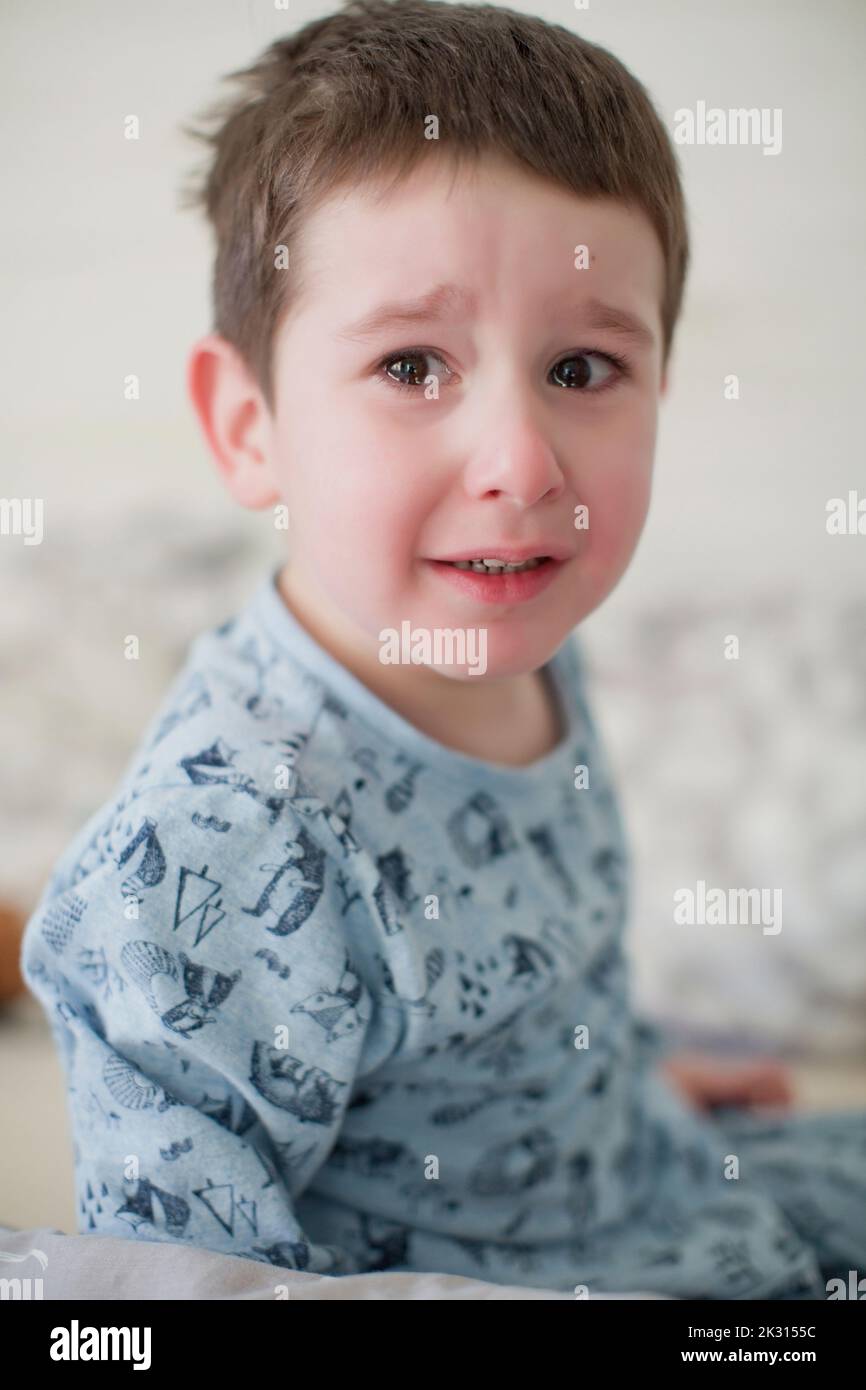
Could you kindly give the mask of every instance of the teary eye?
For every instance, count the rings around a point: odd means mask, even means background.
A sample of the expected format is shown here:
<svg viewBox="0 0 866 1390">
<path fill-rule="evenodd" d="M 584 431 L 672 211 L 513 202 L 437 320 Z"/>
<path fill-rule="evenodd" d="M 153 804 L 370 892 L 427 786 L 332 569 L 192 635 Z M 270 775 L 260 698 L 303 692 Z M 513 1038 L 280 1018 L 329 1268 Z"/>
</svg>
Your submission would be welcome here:
<svg viewBox="0 0 866 1390">
<path fill-rule="evenodd" d="M 549 379 L 556 385 L 588 395 L 597 395 L 616 386 L 619 381 L 630 374 L 628 361 L 617 354 L 578 349 L 561 359 L 551 371 Z M 418 394 L 424 391 L 431 377 L 436 379 L 440 387 L 449 384 L 449 379 L 455 375 L 436 351 L 425 348 L 408 348 L 392 354 L 378 363 L 376 377 L 389 387 Z M 431 363 L 439 363 L 439 369 L 429 367 Z"/>
<path fill-rule="evenodd" d="M 383 380 L 399 389 L 422 389 L 427 383 L 427 378 L 434 375 L 442 385 L 443 377 L 452 375 L 450 370 L 439 355 L 431 350 L 422 348 L 404 349 L 379 363 L 379 372 L 384 373 Z M 425 359 L 438 361 L 443 368 L 442 372 L 426 370 L 422 364 L 419 369 L 416 364 L 423 363 Z M 391 368 L 396 365 L 399 374 L 404 374 L 402 380 L 392 374 Z"/>
</svg>

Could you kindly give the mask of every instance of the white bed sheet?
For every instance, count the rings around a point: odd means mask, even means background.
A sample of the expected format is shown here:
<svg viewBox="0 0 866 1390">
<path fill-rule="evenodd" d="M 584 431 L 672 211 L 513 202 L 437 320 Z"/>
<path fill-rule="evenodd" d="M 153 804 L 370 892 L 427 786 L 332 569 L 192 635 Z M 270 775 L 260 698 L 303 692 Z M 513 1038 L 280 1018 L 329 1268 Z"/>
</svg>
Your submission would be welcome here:
<svg viewBox="0 0 866 1390">
<path fill-rule="evenodd" d="M 42 1280 L 41 1295 L 44 1300 L 304 1300 L 330 1299 L 353 1300 L 576 1300 L 567 1292 L 497 1284 L 441 1273 L 382 1272 L 334 1277 L 297 1272 L 234 1256 L 173 1243 L 68 1234 L 49 1228 L 21 1230 L 0 1226 L 0 1279 Z M 638 1292 L 590 1295 L 594 1299 L 658 1299 L 666 1295 Z"/>
</svg>

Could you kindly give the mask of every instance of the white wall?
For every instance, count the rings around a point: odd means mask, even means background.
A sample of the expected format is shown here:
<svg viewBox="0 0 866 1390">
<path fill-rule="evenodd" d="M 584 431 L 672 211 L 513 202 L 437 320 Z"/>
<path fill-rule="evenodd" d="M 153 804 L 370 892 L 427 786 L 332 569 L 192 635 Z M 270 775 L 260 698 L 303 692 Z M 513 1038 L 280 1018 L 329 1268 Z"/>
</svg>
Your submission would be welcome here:
<svg viewBox="0 0 866 1390">
<path fill-rule="evenodd" d="M 592 0 L 586 12 L 564 2 L 527 7 L 609 47 L 643 79 L 668 123 L 678 108 L 696 105 L 779 107 L 783 110 L 783 151 L 772 158 L 753 146 L 680 147 L 696 256 L 676 355 L 674 393 L 663 409 L 654 511 L 637 559 L 624 584 L 633 591 L 696 584 L 748 593 L 756 581 L 804 582 L 831 593 L 863 582 L 865 548 L 852 539 L 826 537 L 824 501 L 866 482 L 858 409 L 862 366 L 865 120 L 860 66 L 866 42 L 866 7 L 857 0 L 730 0 L 722 6 L 685 0 Z M 17 3 L 4 6 L 2 29 L 4 213 L 2 235 L 4 429 L 4 489 L 40 491 L 72 519 L 110 495 L 113 505 L 166 488 L 192 506 L 225 514 L 232 506 L 215 486 L 182 391 L 186 347 L 207 325 L 210 242 L 204 224 L 175 207 L 182 175 L 201 155 L 178 128 L 218 92 L 218 76 L 249 61 L 267 42 L 330 7 L 294 2 L 286 12 L 263 0 L 154 0 L 141 6 L 86 0 L 67 6 Z M 124 402 L 120 383 L 128 370 L 144 379 L 141 402 Z M 729 371 L 741 377 L 741 401 L 724 402 L 720 382 Z M 139 142 L 123 139 L 122 120 L 131 111 L 142 121 Z"/>
</svg>

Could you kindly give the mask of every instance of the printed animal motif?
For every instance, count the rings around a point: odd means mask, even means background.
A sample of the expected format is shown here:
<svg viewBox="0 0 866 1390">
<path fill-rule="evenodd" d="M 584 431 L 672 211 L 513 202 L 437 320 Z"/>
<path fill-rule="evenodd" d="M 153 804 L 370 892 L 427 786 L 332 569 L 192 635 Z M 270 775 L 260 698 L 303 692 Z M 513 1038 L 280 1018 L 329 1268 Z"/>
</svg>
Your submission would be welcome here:
<svg viewBox="0 0 866 1390">
<path fill-rule="evenodd" d="M 181 951 L 177 960 L 159 944 L 144 939 L 126 943 L 121 952 L 121 962 L 131 979 L 138 985 L 151 1007 L 166 1027 L 182 1035 L 191 1033 L 214 1021 L 217 1010 L 224 1002 L 241 976 L 241 971 L 235 971 L 229 976 L 195 963 Z"/>
<path fill-rule="evenodd" d="M 214 784 L 231 787 L 237 790 L 254 790 L 254 782 L 233 765 L 237 750 L 232 749 L 224 738 L 218 737 L 208 746 L 190 755 L 179 760 L 178 764 L 186 773 L 191 785 L 205 785 Z"/>
<path fill-rule="evenodd" d="M 360 853 L 360 846 L 352 834 L 349 825 L 351 817 L 351 802 L 344 788 L 335 800 L 333 808 L 311 793 L 299 776 L 296 794 L 291 797 L 291 807 L 300 814 L 311 817 L 321 817 L 346 857 Z"/>
<path fill-rule="evenodd" d="M 273 824 L 283 810 L 284 800 L 280 795 L 259 792 L 253 777 L 234 763 L 239 750 L 232 748 L 221 735 L 208 746 L 180 759 L 177 764 L 186 774 L 192 786 L 223 786 L 238 794 L 249 795 L 269 811 L 269 823 Z"/>
<path fill-rule="evenodd" d="M 480 1196 L 500 1196 L 516 1194 L 538 1185 L 550 1177 L 556 1165 L 557 1148 L 553 1136 L 542 1127 L 538 1127 L 516 1138 L 496 1145 L 486 1151 L 470 1176 L 469 1183 L 470 1190 Z"/>
<path fill-rule="evenodd" d="M 344 968 L 334 991 L 318 990 L 308 995 L 292 1007 L 291 1012 L 306 1014 L 325 1031 L 325 1043 L 330 1043 L 342 1037 L 350 1036 L 369 1021 L 358 1012 L 358 1003 L 362 994 L 362 982 L 351 966 L 348 954 L 346 954 Z"/>
<path fill-rule="evenodd" d="M 184 1234 L 190 1218 L 190 1208 L 185 1199 L 154 1184 L 147 1177 L 125 1183 L 127 1191 L 126 1199 L 114 1214 L 128 1223 L 136 1233 L 143 1226 L 148 1226 L 174 1237 Z"/>
<path fill-rule="evenodd" d="M 313 1065 L 307 1065 L 287 1052 L 261 1041 L 254 1043 L 251 1057 L 250 1080 L 257 1091 L 273 1105 L 289 1112 L 305 1123 L 328 1125 L 333 1121 L 346 1083 L 338 1081 L 324 1069 Z"/>
<path fill-rule="evenodd" d="M 254 907 L 243 907 L 243 911 L 251 916 L 260 917 L 273 913 L 278 920 L 266 929 L 277 936 L 287 936 L 299 930 L 312 914 L 322 895 L 325 875 L 325 854 L 302 827 L 296 840 L 285 843 L 287 857 L 281 864 L 260 864 L 260 869 L 272 875 Z"/>
<path fill-rule="evenodd" d="M 102 1077 L 106 1087 L 116 1102 L 128 1110 L 144 1110 L 153 1108 L 161 1113 L 179 1103 L 165 1089 L 145 1076 L 128 1061 L 116 1054 L 111 1054 L 105 1060 Z"/>
</svg>

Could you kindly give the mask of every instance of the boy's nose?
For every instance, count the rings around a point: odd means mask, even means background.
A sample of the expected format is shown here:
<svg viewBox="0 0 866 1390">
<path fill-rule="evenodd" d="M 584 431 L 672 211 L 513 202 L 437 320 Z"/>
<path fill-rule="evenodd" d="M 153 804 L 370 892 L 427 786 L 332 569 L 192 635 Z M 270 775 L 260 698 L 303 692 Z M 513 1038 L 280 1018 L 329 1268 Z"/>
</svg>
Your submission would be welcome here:
<svg viewBox="0 0 866 1390">
<path fill-rule="evenodd" d="M 553 500 L 563 494 L 566 486 L 566 476 L 549 441 L 536 428 L 516 420 L 509 428 L 500 428 L 476 450 L 465 468 L 464 483 L 467 492 L 474 498 L 496 496 L 511 500 L 525 509 L 543 500 Z"/>
</svg>

